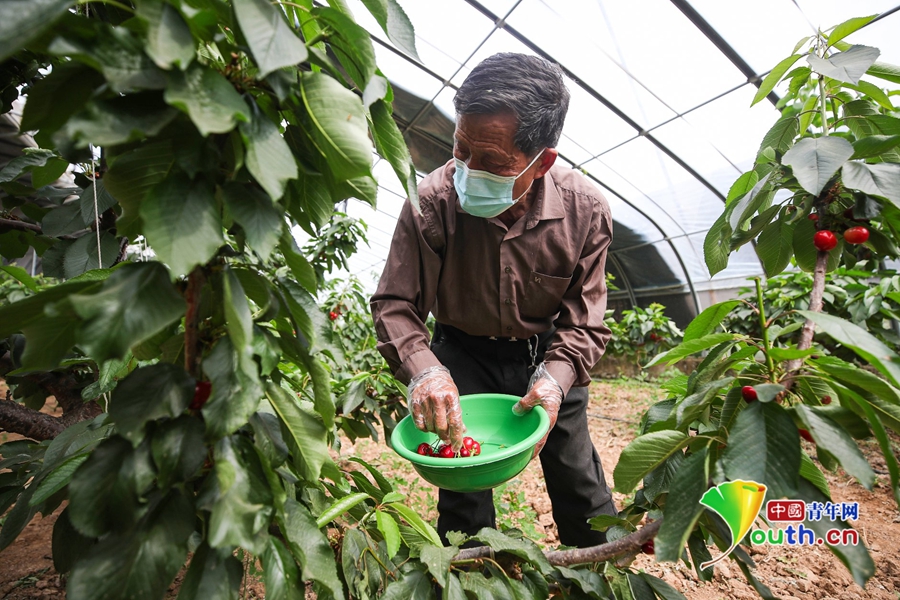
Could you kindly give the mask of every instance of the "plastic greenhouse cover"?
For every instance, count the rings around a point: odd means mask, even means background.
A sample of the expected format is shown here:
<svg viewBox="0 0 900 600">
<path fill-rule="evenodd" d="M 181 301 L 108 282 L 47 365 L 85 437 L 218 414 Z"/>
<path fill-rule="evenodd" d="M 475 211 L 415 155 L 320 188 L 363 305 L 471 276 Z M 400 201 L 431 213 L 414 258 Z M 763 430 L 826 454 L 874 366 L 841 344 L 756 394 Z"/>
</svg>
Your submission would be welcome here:
<svg viewBox="0 0 900 600">
<path fill-rule="evenodd" d="M 740 172 L 751 167 L 763 135 L 778 117 L 768 100 L 749 107 L 757 88 L 677 6 L 675 0 L 616 1 L 612 0 L 442 0 L 398 0 L 414 24 L 421 65 L 396 51 L 359 0 L 346 0 L 361 24 L 374 36 L 379 67 L 396 87 L 395 113 L 423 173 L 451 157 L 453 111 L 452 100 L 455 90 L 477 63 L 496 52 L 540 53 L 551 58 L 581 81 L 567 80 L 572 97 L 563 137 L 558 146 L 562 159 L 585 172 L 609 198 L 615 223 L 613 248 L 634 287 L 686 285 L 688 277 L 696 290 L 744 286 L 746 278 L 762 271 L 750 245 L 731 256 L 728 268 L 711 279 L 703 262 L 702 243 L 707 229 L 722 211 L 724 195 Z M 893 8 L 898 0 L 863 0 L 853 3 L 824 0 L 688 0 L 690 5 L 757 75 L 763 75 L 817 27 L 829 28 L 851 17 L 880 13 Z M 352 201 L 347 212 L 371 223 L 373 244 L 351 259 L 351 270 L 372 288 L 370 272 L 380 273 L 393 227 L 389 223 L 402 205 L 402 187 L 383 162 L 375 167 L 380 186 L 378 210 Z M 881 48 L 883 62 L 900 63 L 899 11 L 847 38 Z M 650 259 L 658 261 L 659 280 L 640 280 L 646 273 L 628 273 L 630 263 L 643 268 Z M 502 20 L 499 29 L 490 15 Z"/>
</svg>

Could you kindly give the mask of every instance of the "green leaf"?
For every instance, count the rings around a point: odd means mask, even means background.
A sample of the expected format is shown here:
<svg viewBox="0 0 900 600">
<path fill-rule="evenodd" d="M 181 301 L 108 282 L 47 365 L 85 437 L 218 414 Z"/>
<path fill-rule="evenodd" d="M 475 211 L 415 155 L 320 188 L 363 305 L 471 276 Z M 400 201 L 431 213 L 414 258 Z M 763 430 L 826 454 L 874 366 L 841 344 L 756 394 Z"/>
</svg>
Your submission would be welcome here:
<svg viewBox="0 0 900 600">
<path fill-rule="evenodd" d="M 50 370 L 56 368 L 65 356 L 69 354 L 76 341 L 76 335 L 81 323 L 67 315 L 63 316 L 45 317 L 25 325 L 21 329 L 26 339 L 26 346 L 21 358 L 23 368 L 29 371 Z"/>
<path fill-rule="evenodd" d="M 161 489 L 180 482 L 187 482 L 202 467 L 207 456 L 207 448 L 203 439 L 205 427 L 199 419 L 186 415 L 182 415 L 173 420 L 167 420 L 157 424 L 153 432 L 151 442 L 151 451 L 158 473 L 158 479 Z"/>
<path fill-rule="evenodd" d="M 868 164 L 856 161 L 846 162 L 842 170 L 843 182 L 847 188 L 859 190 L 868 194 L 885 198 L 892 202 L 895 206 L 900 207 L 900 164 L 891 163 Z"/>
<path fill-rule="evenodd" d="M 436 531 L 415 512 L 403 504 L 395 502 L 384 505 L 394 510 L 420 535 L 428 542 L 439 547 L 443 545 Z"/>
<path fill-rule="evenodd" d="M 91 548 L 85 557 L 75 563 L 67 585 L 67 598 L 74 600 L 114 600 L 120 598 L 132 598 L 138 600 L 154 600 L 163 596 L 187 558 L 187 541 L 194 530 L 195 516 L 191 503 L 179 492 L 174 490 L 154 505 L 138 524 L 136 530 L 109 535 Z"/>
<path fill-rule="evenodd" d="M 846 565 L 855 582 L 862 588 L 875 572 L 875 566 L 872 559 L 863 543 L 856 545 L 831 545 L 826 541 L 825 545 Z M 804 521 L 802 525 L 813 530 L 818 538 L 824 539 L 828 530 L 833 528 L 842 530 L 851 528 L 845 522 L 822 519 L 818 521 Z M 799 497 L 808 503 L 813 501 L 825 503 L 830 499 L 821 494 L 811 483 L 801 480 L 801 486 L 799 490 Z"/>
<path fill-rule="evenodd" d="M 282 8 L 265 0 L 234 0 L 233 5 L 238 22 L 260 71 L 259 78 L 263 78 L 269 73 L 281 67 L 295 66 L 307 60 L 308 53 L 303 41 L 296 36 L 285 20 Z"/>
<path fill-rule="evenodd" d="M 148 22 L 147 43 L 146 49 L 147 53 L 160 68 L 168 69 L 175 65 L 182 70 L 186 69 L 195 56 L 195 44 L 189 27 L 176 9 L 171 4 L 152 2 L 141 2 L 138 7 L 138 14 Z"/>
<path fill-rule="evenodd" d="M 792 244 L 796 225 L 790 221 L 789 215 L 783 213 L 779 218 L 763 230 L 758 238 L 755 250 L 761 262 L 767 277 L 773 277 L 783 272 L 788 265 L 793 254 L 793 248 Z"/>
<path fill-rule="evenodd" d="M 248 107 L 225 77 L 213 69 L 202 66 L 194 62 L 186 72 L 172 71 L 168 74 L 169 81 L 164 96 L 167 103 L 184 112 L 190 117 L 201 134 L 205 137 L 213 133 L 225 133 L 231 131 L 238 121 L 249 122 L 251 118 Z"/>
<path fill-rule="evenodd" d="M 312 579 L 323 585 L 331 594 L 334 599 L 345 598 L 344 589 L 338 577 L 335 557 L 326 536 L 316 525 L 315 520 L 308 509 L 292 498 L 288 498 L 285 505 L 281 528 L 292 553 L 302 568 L 302 580 Z"/>
<path fill-rule="evenodd" d="M 203 360 L 203 369 L 212 384 L 211 395 L 202 412 L 206 422 L 208 436 L 217 439 L 232 433 L 244 425 L 256 411 L 263 396 L 263 391 L 255 364 L 250 364 L 236 351 L 230 337 L 222 337 Z"/>
<path fill-rule="evenodd" d="M 3 271 L 24 285 L 29 289 L 35 292 L 38 292 L 37 283 L 25 270 L 20 267 L 13 265 L 0 265 L 0 271 Z"/>
<path fill-rule="evenodd" d="M 72 524 L 81 534 L 92 537 L 99 537 L 111 531 L 128 531 L 140 517 L 141 509 L 137 495 L 144 490 L 136 488 L 142 487 L 148 473 L 151 481 L 153 476 L 152 466 L 148 464 L 150 457 L 143 446 L 137 451 L 122 437 L 116 436 L 106 440 L 94 449 L 87 460 L 78 470 L 69 485 L 69 510 Z"/>
<path fill-rule="evenodd" d="M 837 53 L 828 58 L 821 58 L 813 54 L 807 55 L 807 60 L 814 71 L 830 78 L 849 83 L 857 84 L 859 80 L 874 63 L 881 52 L 876 48 L 859 45 L 854 45 L 846 51 Z"/>
<path fill-rule="evenodd" d="M 61 130 L 78 147 L 84 148 L 90 144 L 104 146 L 112 146 L 141 140 L 147 137 L 154 137 L 178 115 L 177 111 L 163 102 L 161 95 L 157 92 L 145 92 L 147 93 L 123 95 L 107 100 L 96 100 L 89 102 L 83 110 L 70 118 Z"/>
<path fill-rule="evenodd" d="M 171 140 L 159 140 L 144 144 L 117 157 L 110 163 L 110 169 L 103 178 L 105 189 L 119 201 L 123 211 L 116 223 L 118 233 L 133 238 L 143 234 L 143 227 L 140 217 L 140 204 L 150 189 L 162 181 L 169 173 L 175 161 Z"/>
<path fill-rule="evenodd" d="M 766 485 L 769 491 L 767 497 L 771 499 L 792 498 L 796 492 L 801 459 L 798 433 L 792 419 L 780 404 L 755 402 L 744 408 L 738 415 L 728 437 L 728 443 L 722 457 L 722 463 L 726 477 L 731 480 L 750 480 Z"/>
<path fill-rule="evenodd" d="M 6 0 L 0 7 L 0 61 L 4 61 L 9 57 L 18 52 L 30 42 L 52 27 L 58 18 L 65 14 L 72 3 L 70 0 Z"/>
<path fill-rule="evenodd" d="M 393 487 L 389 481 L 374 467 L 358 457 L 352 456 L 347 459 L 361 465 L 370 473 L 377 484 L 380 491 L 389 494 L 393 491 Z M 388 499 L 388 495 L 385 495 L 380 502 L 388 502 L 397 501 L 397 499 Z M 401 493 L 399 500 L 404 497 Z"/>
<path fill-rule="evenodd" d="M 414 58 L 419 60 L 415 45 L 415 35 L 413 26 L 408 17 L 396 0 L 361 0 L 397 48 Z"/>
<path fill-rule="evenodd" d="M 851 159 L 862 159 L 875 157 L 895 148 L 900 144 L 900 135 L 873 135 L 856 140 L 853 143 L 854 153 Z"/>
<path fill-rule="evenodd" d="M 389 162 L 416 210 L 420 212 L 418 199 L 415 167 L 413 163 L 406 143 L 398 127 L 391 114 L 389 105 L 384 100 L 378 100 L 371 105 L 370 112 L 372 123 L 371 127 L 377 152 Z"/>
<path fill-rule="evenodd" d="M 812 272 L 815 268 L 818 252 L 814 244 L 814 236 L 817 230 L 815 222 L 808 219 L 800 219 L 794 227 L 792 243 L 794 256 L 798 267 L 807 272 Z M 838 245 L 829 252 L 826 268 L 828 272 L 833 271 L 839 264 L 844 245 L 842 236 L 838 236 Z"/>
<path fill-rule="evenodd" d="M 687 342 L 704 337 L 712 333 L 716 328 L 735 307 L 742 303 L 737 300 L 729 300 L 724 302 L 719 303 L 709 306 L 690 322 L 684 332 L 683 342 Z"/>
<path fill-rule="evenodd" d="M 892 64 L 883 63 L 879 62 L 875 62 L 867 71 L 866 73 L 875 77 L 896 83 L 900 83 L 900 67 Z"/>
<path fill-rule="evenodd" d="M 772 148 L 775 152 L 784 153 L 792 146 L 799 131 L 799 123 L 797 118 L 792 116 L 782 116 L 766 134 L 763 139 L 759 149 L 758 156 L 768 148 Z"/>
<path fill-rule="evenodd" d="M 751 103 L 751 107 L 766 97 L 774 88 L 788 70 L 802 55 L 798 54 L 794 54 L 779 62 L 765 77 L 760 84 L 759 88 Z"/>
<path fill-rule="evenodd" d="M 65 508 L 58 517 L 53 527 L 52 542 L 52 554 L 54 568 L 60 573 L 69 573 L 75 561 L 82 557 L 96 540 L 82 535 L 73 527 L 69 518 L 69 509 Z"/>
<path fill-rule="evenodd" d="M 38 485 L 34 493 L 29 502 L 29 506 L 36 507 L 68 484 L 77 468 L 88 459 L 88 454 L 75 455 L 70 457 L 48 474 Z"/>
<path fill-rule="evenodd" d="M 729 333 L 719 333 L 715 334 L 706 335 L 683 342 L 677 346 L 667 351 L 657 355 L 644 367 L 647 368 L 665 361 L 667 365 L 671 365 L 686 357 L 717 345 L 723 342 L 740 339 L 737 334 Z"/>
<path fill-rule="evenodd" d="M 243 227 L 250 245 L 260 256 L 263 260 L 267 260 L 278 241 L 281 233 L 283 217 L 268 195 L 264 193 L 256 187 L 237 183 L 230 183 L 224 187 L 224 198 L 228 210 L 237 222 Z"/>
<path fill-rule="evenodd" d="M 359 89 L 364 90 L 375 75 L 375 54 L 371 37 L 367 31 L 361 27 L 349 16 L 334 8 L 326 7 L 316 7 L 311 12 L 313 17 L 318 18 L 323 26 L 329 27 L 332 32 L 328 37 L 329 48 L 337 57 L 341 65 Z"/>
<path fill-rule="evenodd" d="M 709 230 L 704 240 L 704 259 L 711 276 L 721 271 L 727 267 L 730 251 L 730 239 L 733 232 L 728 219 L 729 211 L 726 209 L 716 220 Z"/>
<path fill-rule="evenodd" d="M 266 590 L 266 600 L 305 600 L 305 586 L 296 563 L 290 552 L 278 539 L 272 537 L 262 557 Z"/>
<path fill-rule="evenodd" d="M 57 154 L 51 150 L 39 148 L 24 148 L 21 155 L 17 156 L 7 163 L 0 171 L 0 183 L 11 182 L 25 174 L 32 171 L 36 168 L 45 166 L 51 161 L 57 158 Z"/>
<path fill-rule="evenodd" d="M 782 163 L 791 166 L 793 174 L 804 189 L 814 196 L 818 196 L 830 179 L 853 154 L 854 150 L 851 144 L 844 138 L 835 136 L 824 136 L 817 138 L 802 138 L 783 155 Z"/>
<path fill-rule="evenodd" d="M 80 210 L 82 219 L 84 224 L 91 224 L 110 208 L 116 205 L 117 201 L 106 189 L 103 179 L 97 179 L 95 183 L 82 191 L 78 203 Z M 94 204 L 95 196 L 95 190 L 97 204 L 96 213 Z"/>
<path fill-rule="evenodd" d="M 319 478 L 323 465 L 330 461 L 326 437 L 326 429 L 319 419 L 309 411 L 303 408 L 293 395 L 281 387 L 269 381 L 266 387 L 266 394 L 270 402 L 282 421 L 289 435 L 289 439 L 297 449 L 293 459 L 302 477 L 309 481 L 315 481 Z"/>
<path fill-rule="evenodd" d="M 827 39 L 827 46 L 831 46 L 843 39 L 852 33 L 862 28 L 868 24 L 879 15 L 875 14 L 870 16 L 852 18 L 834 27 Z"/>
<path fill-rule="evenodd" d="M 496 552 L 505 552 L 526 560 L 542 573 L 547 574 L 551 572 L 552 568 L 546 557 L 537 545 L 532 541 L 526 538 L 515 538 L 500 532 L 495 529 L 485 527 L 478 531 L 472 539 L 479 541 L 487 545 Z"/>
<path fill-rule="evenodd" d="M 638 575 L 643 578 L 650 586 L 658 597 L 662 600 L 687 600 L 685 596 L 679 592 L 673 587 L 664 581 L 647 573 L 642 572 Z"/>
<path fill-rule="evenodd" d="M 332 520 L 348 511 L 355 506 L 371 497 L 368 493 L 359 492 L 347 495 L 337 500 L 316 519 L 316 525 L 320 528 L 331 522 Z"/>
<path fill-rule="evenodd" d="M 92 294 L 75 294 L 69 299 L 75 311 L 84 322 L 78 337 L 79 343 L 92 358 L 99 362 L 112 358 L 121 358 L 133 346 L 152 337 L 156 333 L 180 317 L 185 311 L 184 300 L 171 284 L 165 268 L 157 262 L 127 264 L 115 270 L 104 283 L 100 292 Z"/>
<path fill-rule="evenodd" d="M 249 171 L 274 201 L 282 197 L 287 182 L 298 177 L 297 166 L 290 149 L 282 137 L 277 126 L 261 111 L 255 111 L 251 121 L 240 125 L 241 134 L 246 147 L 245 163 Z"/>
<path fill-rule="evenodd" d="M 305 73 L 301 79 L 301 93 L 303 104 L 308 112 L 307 120 L 308 133 L 320 153 L 325 157 L 335 181 L 343 181 L 369 175 L 372 161 L 372 145 L 369 139 L 365 113 L 358 97 L 332 78 L 321 73 Z"/>
<path fill-rule="evenodd" d="M 807 132 L 811 123 L 818 112 L 817 107 L 820 97 L 815 94 L 811 94 L 804 103 L 800 116 L 799 129 L 801 135 Z"/>
<path fill-rule="evenodd" d="M 399 580 L 393 581 L 386 588 L 381 600 L 429 600 L 434 597 L 434 590 L 430 579 L 426 574 L 421 571 L 413 569 L 403 573 Z M 463 592 L 461 598 L 467 598 Z"/>
<path fill-rule="evenodd" d="M 645 475 L 655 468 L 674 453 L 680 450 L 690 441 L 689 437 L 679 431 L 669 430 L 661 430 L 638 436 L 623 450 L 614 471 L 615 489 L 622 493 L 630 493 Z"/>
<path fill-rule="evenodd" d="M 248 361 L 252 362 L 252 351 L 253 323 L 249 303 L 246 295 L 234 271 L 226 268 L 223 273 L 223 308 L 227 327 L 233 348 L 236 350 L 241 368 L 248 376 L 256 375 L 256 365 L 248 365 Z"/>
<path fill-rule="evenodd" d="M 144 225 L 144 233 L 150 245 L 157 254 L 160 260 L 169 266 L 173 278 L 188 274 L 195 266 L 204 264 L 209 261 L 224 242 L 219 211 L 211 185 L 201 177 L 192 181 L 184 173 L 174 173 L 148 191 L 140 210 Z"/>
<path fill-rule="evenodd" d="M 40 130 L 44 134 L 50 134 L 58 130 L 68 121 L 70 117 L 81 109 L 98 87 L 104 83 L 104 77 L 96 70 L 77 62 L 73 61 L 54 65 L 52 72 L 31 86 L 28 92 L 28 100 L 23 110 L 21 126 L 21 131 L 31 131 Z M 61 94 L 65 94 L 66 102 L 59 102 Z"/>
<path fill-rule="evenodd" d="M 376 509 L 376 521 L 377 527 L 384 538 L 389 558 L 393 558 L 399 550 L 401 541 L 399 528 L 397 523 L 390 514 Z"/>
<path fill-rule="evenodd" d="M 707 489 L 708 473 L 708 458 L 706 448 L 699 452 L 691 455 L 684 460 L 670 487 L 665 506 L 663 522 L 654 542 L 656 556 L 658 561 L 679 561 L 686 542 L 703 510 L 700 500 Z"/>
<path fill-rule="evenodd" d="M 428 571 L 442 588 L 446 587 L 452 558 L 458 553 L 458 548 L 452 546 L 448 547 L 441 547 L 429 544 L 422 546 L 420 560 L 428 567 Z M 389 515 L 385 515 L 389 520 L 394 521 Z"/>
<path fill-rule="evenodd" d="M 749 171 L 744 173 L 734 182 L 729 190 L 726 200 L 726 206 L 731 204 L 735 200 L 743 196 L 751 190 L 759 182 L 759 174 L 755 171 Z"/>
<path fill-rule="evenodd" d="M 827 480 L 822 472 L 819 468 L 805 452 L 801 452 L 800 476 L 804 478 L 811 483 L 816 486 L 817 489 L 830 498 L 831 496 Z"/>
<path fill-rule="evenodd" d="M 779 384 L 764 383 L 753 386 L 757 393 L 758 399 L 761 402 L 771 402 L 775 400 L 778 395 L 786 389 L 783 385 Z"/>
<path fill-rule="evenodd" d="M 240 546 L 256 554 L 261 554 L 266 547 L 268 536 L 267 528 L 273 513 L 273 496 L 258 455 L 247 438 L 237 436 L 223 438 L 217 442 L 214 451 L 216 495 L 206 508 L 210 510 L 207 537 L 210 546 L 230 551 L 235 546 Z"/>
<path fill-rule="evenodd" d="M 113 392 L 109 408 L 110 418 L 116 423 L 118 432 L 128 439 L 135 446 L 143 440 L 145 423 L 166 417 L 175 418 L 182 414 L 187 408 L 194 394 L 195 382 L 180 366 L 164 363 L 159 363 L 136 369 L 127 377 L 121 381 Z"/>
<path fill-rule="evenodd" d="M 611 591 L 606 581 L 600 574 L 588 569 L 575 569 L 559 566 L 555 568 L 563 578 L 574 584 L 584 592 L 590 598 L 598 599 L 598 600 L 611 597 Z"/>
<path fill-rule="evenodd" d="M 315 294 L 317 290 L 317 281 L 314 267 L 308 261 L 299 251 L 288 228 L 284 228 L 284 232 L 279 243 L 279 247 L 285 259 L 285 261 L 294 278 L 305 290 L 311 294 Z"/>
<path fill-rule="evenodd" d="M 846 472 L 857 479 L 863 486 L 870 490 L 875 480 L 875 474 L 855 442 L 839 425 L 827 417 L 812 410 L 802 404 L 798 404 L 795 408 L 797 414 L 805 425 L 815 441 L 817 446 L 826 450 L 838 460 Z"/>
<path fill-rule="evenodd" d="M 872 408 L 865 402 L 859 403 L 867 418 L 874 434 L 877 439 L 889 473 L 892 492 L 896 503 L 900 506 L 900 467 L 892 448 L 890 440 L 878 416 Z M 824 492 L 827 496 L 827 487 Z"/>
<path fill-rule="evenodd" d="M 812 321 L 836 341 L 855 352 L 862 358 L 877 369 L 896 387 L 900 387 L 900 357 L 882 342 L 860 327 L 850 322 L 828 314 L 808 311 L 797 311 L 803 316 Z"/>
<path fill-rule="evenodd" d="M 192 556 L 190 566 L 183 580 L 178 593 L 178 600 L 211 600 L 218 599 L 237 600 L 243 575 L 243 564 L 228 550 L 219 550 L 211 549 L 207 543 L 203 543 Z"/>
<path fill-rule="evenodd" d="M 885 91 L 871 83 L 863 80 L 860 80 L 856 86 L 848 84 L 847 87 L 854 89 L 874 100 L 883 108 L 888 111 L 892 111 L 896 110 Z"/>
</svg>

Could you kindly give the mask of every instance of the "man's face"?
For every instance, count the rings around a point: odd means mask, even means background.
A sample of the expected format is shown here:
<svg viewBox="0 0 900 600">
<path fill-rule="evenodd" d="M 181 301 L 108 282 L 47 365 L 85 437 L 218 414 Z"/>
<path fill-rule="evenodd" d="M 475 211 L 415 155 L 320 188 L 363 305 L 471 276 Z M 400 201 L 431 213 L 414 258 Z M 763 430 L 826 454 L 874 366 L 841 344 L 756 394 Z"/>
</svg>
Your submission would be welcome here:
<svg viewBox="0 0 900 600">
<path fill-rule="evenodd" d="M 517 118 L 511 112 L 497 114 L 473 114 L 459 115 L 454 136 L 454 156 L 467 164 L 469 169 L 485 171 L 500 176 L 518 176 L 533 157 L 528 157 L 516 147 L 513 140 L 518 126 Z M 537 176 L 543 162 L 539 160 L 533 165 L 515 183 L 511 197 L 516 198 L 526 191 Z"/>
</svg>

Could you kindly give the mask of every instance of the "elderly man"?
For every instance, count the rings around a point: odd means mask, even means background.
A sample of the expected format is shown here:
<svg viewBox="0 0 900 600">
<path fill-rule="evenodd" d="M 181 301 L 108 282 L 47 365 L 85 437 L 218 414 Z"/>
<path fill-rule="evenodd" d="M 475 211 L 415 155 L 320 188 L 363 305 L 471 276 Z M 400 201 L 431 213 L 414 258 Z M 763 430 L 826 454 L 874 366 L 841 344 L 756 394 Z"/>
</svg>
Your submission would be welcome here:
<svg viewBox="0 0 900 600">
<path fill-rule="evenodd" d="M 605 535 L 591 529 L 586 520 L 599 514 L 617 514 L 598 456 L 589 436 L 587 417 L 589 371 L 602 355 L 610 333 L 603 323 L 606 305 L 605 262 L 612 235 L 610 210 L 602 194 L 575 171 L 554 165 L 569 99 L 560 68 L 538 57 L 505 53 L 492 56 L 476 66 L 454 96 L 457 119 L 452 160 L 426 177 L 419 186 L 420 215 L 407 203 L 400 213 L 386 265 L 371 304 L 380 350 L 399 380 L 409 383 L 409 407 L 418 429 L 435 432 L 458 450 L 465 432 L 458 395 L 499 392 L 523 397 L 513 410 L 519 414 L 541 404 L 550 415 L 551 430 L 537 446 L 561 544 L 583 547 L 604 543 Z M 484 526 L 496 526 L 491 490 L 467 494 L 440 489 L 438 531 L 445 540 L 449 530 L 473 534 Z M 431 311 L 437 324 L 430 343 L 425 321 Z"/>
</svg>

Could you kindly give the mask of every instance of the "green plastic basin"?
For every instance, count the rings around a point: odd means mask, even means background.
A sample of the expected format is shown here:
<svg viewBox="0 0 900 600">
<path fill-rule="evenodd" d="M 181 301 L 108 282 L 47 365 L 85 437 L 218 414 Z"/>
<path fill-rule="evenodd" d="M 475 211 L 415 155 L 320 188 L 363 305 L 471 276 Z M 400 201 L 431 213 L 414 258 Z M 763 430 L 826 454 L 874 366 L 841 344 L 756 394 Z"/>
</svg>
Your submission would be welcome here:
<svg viewBox="0 0 900 600">
<path fill-rule="evenodd" d="M 438 440 L 436 435 L 416 428 L 411 416 L 407 416 L 398 423 L 391 436 L 391 445 L 397 453 L 411 462 L 418 473 L 427 481 L 443 489 L 461 492 L 481 491 L 498 486 L 519 474 L 531 460 L 535 445 L 549 430 L 549 418 L 545 410 L 539 406 L 522 416 L 513 415 L 512 407 L 520 398 L 516 396 L 496 394 L 473 394 L 459 397 L 467 434 L 481 444 L 481 455 L 448 459 L 420 455 L 415 451 L 422 442 L 430 444 Z"/>
</svg>

